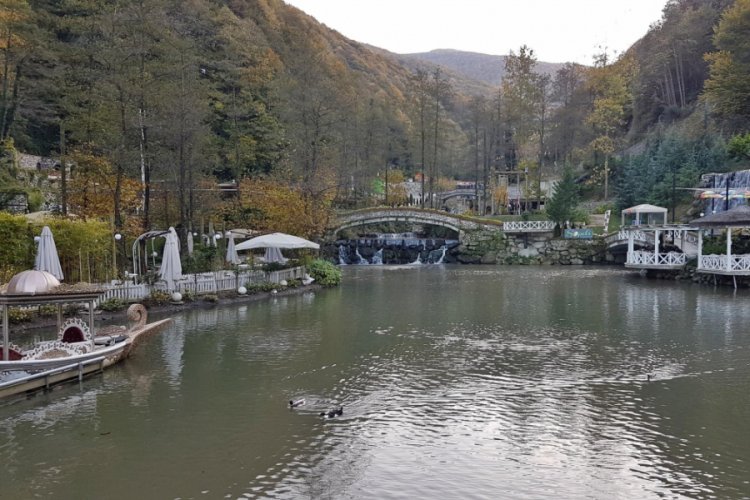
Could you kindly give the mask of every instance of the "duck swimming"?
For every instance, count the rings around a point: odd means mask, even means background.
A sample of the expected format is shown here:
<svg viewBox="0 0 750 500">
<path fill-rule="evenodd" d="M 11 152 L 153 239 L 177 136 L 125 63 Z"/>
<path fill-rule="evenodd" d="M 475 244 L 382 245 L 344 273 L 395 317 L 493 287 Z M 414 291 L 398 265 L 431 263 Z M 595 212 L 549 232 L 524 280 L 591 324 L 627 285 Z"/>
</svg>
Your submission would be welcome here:
<svg viewBox="0 0 750 500">
<path fill-rule="evenodd" d="M 321 417 L 334 418 L 334 417 L 343 415 L 343 405 L 338 408 L 332 409 L 326 412 L 322 412 L 319 414 Z"/>
<path fill-rule="evenodd" d="M 301 399 L 294 401 L 295 400 L 290 400 L 289 403 L 289 407 L 291 408 L 295 408 L 301 406 L 305 404 L 305 399 Z"/>
</svg>

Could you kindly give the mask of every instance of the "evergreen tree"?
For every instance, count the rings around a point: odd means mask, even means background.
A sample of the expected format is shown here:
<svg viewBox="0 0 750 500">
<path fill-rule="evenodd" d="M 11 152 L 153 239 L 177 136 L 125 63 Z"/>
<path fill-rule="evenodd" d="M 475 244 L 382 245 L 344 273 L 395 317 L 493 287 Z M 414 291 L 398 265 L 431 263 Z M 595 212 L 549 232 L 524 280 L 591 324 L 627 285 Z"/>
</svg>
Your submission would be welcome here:
<svg viewBox="0 0 750 500">
<path fill-rule="evenodd" d="M 579 188 L 575 181 L 575 177 L 572 168 L 567 164 L 564 169 L 562 178 L 555 187 L 552 195 L 546 204 L 546 210 L 548 217 L 562 227 L 566 221 L 575 221 L 578 204 L 580 200 Z"/>
</svg>

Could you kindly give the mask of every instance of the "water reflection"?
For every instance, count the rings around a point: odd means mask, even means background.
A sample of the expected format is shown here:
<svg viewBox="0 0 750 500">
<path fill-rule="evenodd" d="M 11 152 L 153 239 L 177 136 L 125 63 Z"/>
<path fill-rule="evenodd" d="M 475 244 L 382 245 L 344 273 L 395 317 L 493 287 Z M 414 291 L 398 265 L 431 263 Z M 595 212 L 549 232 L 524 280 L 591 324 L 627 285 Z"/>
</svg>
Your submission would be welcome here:
<svg viewBox="0 0 750 500">
<path fill-rule="evenodd" d="M 346 269 L 346 284 L 339 289 L 236 306 L 193 310 L 176 318 L 175 327 L 140 348 L 128 362 L 81 387 L 71 386 L 0 410 L 0 460 L 9 465 L 3 483 L 31 495 L 129 497 L 132 476 L 155 477 L 141 488 L 145 497 L 404 498 L 514 497 L 600 498 L 612 494 L 627 498 L 661 496 L 739 498 L 750 495 L 747 472 L 750 448 L 744 423 L 750 416 L 750 341 L 745 329 L 750 313 L 742 304 L 743 296 L 709 288 L 646 280 L 614 269 L 449 267 L 404 269 L 396 266 L 374 266 Z M 344 416 L 321 420 L 317 412 L 343 403 Z M 290 412 L 285 401 L 305 397 L 306 405 Z"/>
</svg>

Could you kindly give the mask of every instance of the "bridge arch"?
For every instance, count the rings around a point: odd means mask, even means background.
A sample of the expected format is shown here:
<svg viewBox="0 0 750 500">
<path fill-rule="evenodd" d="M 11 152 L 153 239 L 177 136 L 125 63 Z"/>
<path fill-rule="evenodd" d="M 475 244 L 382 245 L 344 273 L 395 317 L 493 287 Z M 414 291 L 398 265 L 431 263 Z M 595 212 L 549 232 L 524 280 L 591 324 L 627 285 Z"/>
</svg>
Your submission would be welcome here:
<svg viewBox="0 0 750 500">
<path fill-rule="evenodd" d="M 502 223 L 495 224 L 476 221 L 435 210 L 430 210 L 399 208 L 397 209 L 389 209 L 361 210 L 341 215 L 331 222 L 329 232 L 333 239 L 342 230 L 365 225 L 391 222 L 398 223 L 398 222 L 439 226 L 449 229 L 458 233 L 460 240 L 465 230 L 487 229 L 502 231 Z"/>
</svg>

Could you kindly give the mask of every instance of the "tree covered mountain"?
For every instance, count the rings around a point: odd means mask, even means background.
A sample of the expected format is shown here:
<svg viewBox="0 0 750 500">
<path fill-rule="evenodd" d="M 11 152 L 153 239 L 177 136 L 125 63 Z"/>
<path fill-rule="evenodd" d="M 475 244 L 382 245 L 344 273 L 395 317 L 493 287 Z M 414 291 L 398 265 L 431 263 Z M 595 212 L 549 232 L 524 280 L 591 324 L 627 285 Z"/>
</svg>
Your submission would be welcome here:
<svg viewBox="0 0 750 500">
<path fill-rule="evenodd" d="M 538 63 L 532 48 L 524 46 L 502 58 L 445 51 L 432 52 L 440 64 L 390 53 L 350 40 L 279 0 L 122 0 L 114 3 L 91 0 L 0 0 L 0 136 L 4 166 L 12 165 L 13 149 L 60 157 L 73 168 L 73 179 L 63 177 L 59 203 L 87 216 L 114 215 L 116 226 L 139 229 L 177 224 L 183 227 L 217 216 L 235 225 L 281 229 L 282 213 L 298 214 L 284 222 L 312 234 L 321 229 L 331 206 L 360 206 L 383 201 L 372 188 L 388 171 L 393 178 L 426 174 L 425 192 L 435 192 L 443 177 L 477 180 L 488 190 L 497 171 L 520 170 L 529 174 L 529 197 L 542 197 L 541 179 L 559 174 L 564 163 L 575 165 L 589 180 L 590 194 L 608 198 L 614 189 L 620 199 L 643 198 L 660 201 L 669 171 L 687 179 L 716 166 L 725 140 L 747 131 L 747 21 L 750 0 L 672 0 L 647 35 L 616 61 L 601 53 L 592 68 L 569 63 L 555 68 Z M 446 62 L 458 54 L 493 71 L 476 82 Z M 239 189 L 233 197 L 217 191 L 216 182 L 234 183 Z M 636 143 L 644 159 L 628 163 L 624 154 Z M 484 192 L 501 206 L 508 201 L 502 190 Z M 666 155 L 667 135 L 681 154 Z"/>
<path fill-rule="evenodd" d="M 446 68 L 473 80 L 481 82 L 493 87 L 499 87 L 505 74 L 505 67 L 507 56 L 501 55 L 493 55 L 449 49 L 437 49 L 423 53 L 402 54 L 399 58 L 406 64 L 411 60 L 423 61 Z M 535 70 L 539 73 L 552 76 L 563 67 L 565 63 L 552 63 L 537 61 Z"/>
</svg>

